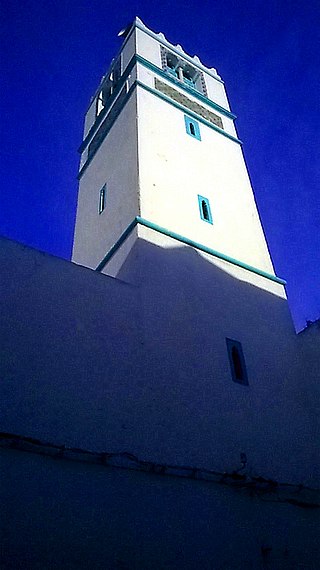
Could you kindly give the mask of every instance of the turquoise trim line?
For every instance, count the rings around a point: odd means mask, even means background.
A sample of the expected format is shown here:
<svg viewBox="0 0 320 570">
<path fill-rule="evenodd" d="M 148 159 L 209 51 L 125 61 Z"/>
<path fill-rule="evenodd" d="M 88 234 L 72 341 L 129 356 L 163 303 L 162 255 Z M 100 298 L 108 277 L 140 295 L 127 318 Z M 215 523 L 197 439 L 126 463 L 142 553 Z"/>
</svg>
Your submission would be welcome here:
<svg viewBox="0 0 320 570">
<path fill-rule="evenodd" d="M 238 266 L 245 269 L 276 282 L 285 285 L 286 281 L 245 263 L 228 256 L 201 244 L 190 239 L 170 231 L 147 220 L 137 215 L 136 219 L 138 223 L 144 226 L 163 234 L 176 240 L 196 248 L 197 249 L 218 258 Z"/>
<path fill-rule="evenodd" d="M 101 271 L 123 243 L 126 239 L 131 233 L 137 224 L 137 218 L 134 218 L 134 219 L 131 223 L 122 234 L 119 239 L 105 256 L 96 268 L 95 271 Z"/>
<path fill-rule="evenodd" d="M 121 108 L 119 110 L 114 117 L 107 130 L 103 138 L 95 150 L 92 154 L 87 160 L 78 174 L 77 179 L 80 180 L 86 169 L 87 169 L 99 148 L 104 140 L 118 117 L 133 93 L 136 86 L 135 83 L 133 83 L 126 95 L 126 96 L 123 100 Z"/>
<path fill-rule="evenodd" d="M 220 259 L 266 278 L 279 284 L 286 285 L 286 281 L 285 280 L 242 262 L 192 240 L 174 232 L 170 231 L 137 215 L 131 223 L 99 264 L 96 269 L 96 271 L 101 271 L 132 231 L 137 224 L 139 224 L 183 243 Z"/>
<path fill-rule="evenodd" d="M 77 152 L 81 153 L 87 146 L 105 117 L 108 113 L 112 105 L 116 99 L 127 79 L 135 64 L 136 64 L 135 57 L 133 57 L 130 61 L 119 81 L 117 84 L 116 90 L 108 100 L 109 104 L 99 115 L 96 119 L 94 123 L 89 130 L 89 131 L 80 146 Z M 97 93 L 101 91 L 103 85 L 103 81 L 102 81 L 94 97 L 96 97 Z"/>
<path fill-rule="evenodd" d="M 163 70 L 139 55 L 135 56 L 136 61 L 160 76 L 165 79 L 170 81 L 171 83 L 185 91 L 202 102 L 218 111 L 233 120 L 237 118 L 237 116 L 223 107 L 209 99 L 195 89 L 189 87 Z"/>
<path fill-rule="evenodd" d="M 134 83 L 142 88 L 170 104 L 184 113 L 186 113 L 194 118 L 198 121 L 218 132 L 224 136 L 237 143 L 241 145 L 243 144 L 242 141 L 210 122 L 200 116 L 191 110 L 184 106 L 171 99 L 159 91 L 148 86 L 144 84 L 137 79 Z"/>
<path fill-rule="evenodd" d="M 127 94 L 122 103 L 122 105 L 109 127 L 99 145 L 89 159 L 84 164 L 77 177 L 79 181 L 83 174 L 91 162 L 97 151 L 110 130 L 116 119 L 119 115 L 129 99 L 135 88 L 139 86 L 149 92 L 170 104 L 184 113 L 188 113 L 188 115 L 210 128 L 218 132 L 224 136 L 242 146 L 242 141 L 210 122 L 201 117 L 197 114 L 189 109 L 179 104 L 160 92 L 136 80 L 131 86 Z M 88 136 L 82 144 L 79 150 L 83 150 L 90 140 L 92 139 L 93 135 Z M 98 125 L 94 125 L 95 129 L 103 123 L 102 120 Z M 109 106 L 108 110 L 110 110 Z"/>
<path fill-rule="evenodd" d="M 150 30 L 143 25 L 141 25 L 135 20 L 132 26 L 132 30 L 135 26 L 136 27 L 154 39 L 159 43 L 170 49 L 170 51 L 176 54 L 180 57 L 191 63 L 195 67 L 206 73 L 219 82 L 224 84 L 224 81 L 219 77 L 211 72 L 210 70 L 200 63 L 195 62 L 193 58 L 186 54 L 182 51 L 177 50 L 176 47 L 169 43 L 165 38 L 161 38 L 155 33 Z M 131 35 L 131 29 L 129 33 Z"/>
<path fill-rule="evenodd" d="M 109 99 L 109 105 L 98 116 L 77 151 L 81 153 L 85 148 L 93 136 L 107 114 L 122 88 L 136 63 L 139 63 L 186 92 L 227 117 L 231 119 L 236 119 L 236 115 L 235 115 L 204 96 L 201 93 L 194 89 L 190 88 L 174 78 L 157 66 L 149 62 L 139 55 L 135 55 L 129 62 L 122 75 L 113 94 Z M 102 81 L 93 98 L 94 99 L 103 87 L 103 81 Z"/>
</svg>

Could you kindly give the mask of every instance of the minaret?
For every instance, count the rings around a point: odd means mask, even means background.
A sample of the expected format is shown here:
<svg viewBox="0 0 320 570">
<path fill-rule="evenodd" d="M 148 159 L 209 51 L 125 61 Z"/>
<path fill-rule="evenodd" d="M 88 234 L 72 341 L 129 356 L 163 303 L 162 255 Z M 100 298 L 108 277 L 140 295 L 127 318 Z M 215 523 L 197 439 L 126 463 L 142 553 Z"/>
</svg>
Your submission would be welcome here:
<svg viewBox="0 0 320 570">
<path fill-rule="evenodd" d="M 256 206 L 239 139 L 234 124 L 235 116 L 230 109 L 223 81 L 215 69 L 205 67 L 197 56 L 191 57 L 184 52 L 181 46 L 170 44 L 162 34 L 152 33 L 137 17 L 131 27 L 126 30 L 123 44 L 92 99 L 86 115 L 79 176 L 79 193 L 72 261 L 76 263 L 116 276 L 136 240 L 140 238 L 170 248 L 172 241 L 197 248 L 213 263 L 221 265 L 232 275 L 284 296 L 283 281 L 275 276 Z"/>
</svg>

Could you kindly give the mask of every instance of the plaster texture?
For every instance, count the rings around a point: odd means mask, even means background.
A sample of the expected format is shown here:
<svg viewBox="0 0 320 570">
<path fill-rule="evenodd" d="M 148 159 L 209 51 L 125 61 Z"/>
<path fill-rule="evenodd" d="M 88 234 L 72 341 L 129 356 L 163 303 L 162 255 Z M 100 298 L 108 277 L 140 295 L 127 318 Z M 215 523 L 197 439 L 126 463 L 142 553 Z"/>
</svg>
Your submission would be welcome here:
<svg viewBox="0 0 320 570">
<path fill-rule="evenodd" d="M 135 216 L 138 210 L 137 127 L 135 116 L 136 102 L 135 94 L 133 94 L 123 109 L 80 180 L 72 261 L 91 268 L 95 268 L 107 252 L 117 240 Z M 106 206 L 104 211 L 99 215 L 99 191 L 106 183 Z"/>
<path fill-rule="evenodd" d="M 102 270 L 104 274 L 94 271 L 137 216 L 273 275 L 273 268 L 240 145 L 199 121 L 201 141 L 187 133 L 183 112 L 145 89 L 154 87 L 155 73 L 137 63 L 127 80 L 126 88 L 131 90 L 109 131 L 88 159 L 88 149 L 104 117 L 96 119 L 96 101 L 102 82 L 91 103 L 86 118 L 82 160 L 72 264 L 6 240 L 1 240 L 2 294 L 0 416 L 0 430 L 98 452 L 131 452 L 142 460 L 232 473 L 241 467 L 241 457 L 246 456 L 245 474 L 311 487 L 319 485 L 319 457 L 315 443 L 319 428 L 315 398 L 319 384 L 319 328 L 315 326 L 296 336 L 283 285 L 188 246 L 142 225 L 137 225 Z M 7 472 L 5 512 L 5 568 L 107 568 L 227 568 L 236 569 L 317 567 L 313 515 L 305 512 L 300 517 L 291 505 L 267 504 L 216 486 L 124 473 L 105 468 L 70 465 L 17 452 L 2 451 Z M 147 32 L 138 20 L 120 51 L 123 71 L 136 53 L 161 68 L 160 44 L 167 45 L 164 36 Z M 241 342 L 248 379 L 248 386 L 233 381 L 225 339 Z M 190 59 L 203 70 L 210 99 L 229 109 L 224 87 L 214 70 L 205 70 L 197 59 Z M 210 201 L 213 224 L 200 219 L 198 193 Z M 237 134 L 231 119 L 220 113 L 227 133 Z M 106 184 L 106 207 L 99 215 L 99 192 Z M 188 59 L 180 46 L 168 46 Z"/>
<path fill-rule="evenodd" d="M 214 484 L 139 473 L 93 465 L 76 463 L 9 450 L 1 450 L 2 483 L 0 491 L 2 506 L 2 569 L 78 569 L 143 570 L 160 569 L 249 570 L 291 570 L 295 568 L 314 570 L 318 569 L 319 553 L 317 543 L 316 510 L 302 509 L 291 505 L 265 501 L 266 497 L 249 496 L 245 492 Z"/>
<path fill-rule="evenodd" d="M 259 217 L 245 163 L 240 145 L 199 120 L 201 141 L 186 132 L 185 118 L 191 111 L 178 108 L 160 98 L 155 86 L 156 73 L 138 62 L 130 75 L 128 82 L 135 90 L 120 112 L 115 122 L 86 168 L 80 180 L 73 254 L 72 261 L 91 268 L 96 268 L 135 216 L 139 215 L 156 224 L 274 275 L 273 267 Z M 117 57 L 122 59 L 122 73 L 135 54 L 142 56 L 154 65 L 161 69 L 160 45 L 168 45 L 163 36 L 149 33 L 138 20 L 138 25 L 132 29 Z M 209 200 L 214 224 L 209 224 L 201 219 L 198 202 L 198 194 Z M 186 94 L 177 81 L 174 85 L 164 78 L 164 83 L 174 88 L 176 93 L 188 98 L 191 102 L 200 104 L 191 88 Z M 219 111 L 214 111 L 222 120 L 225 133 L 236 136 L 233 120 Z M 97 207 L 100 188 L 107 183 L 107 199 L 105 212 L 99 216 Z M 210 110 L 209 99 L 227 108 L 226 97 L 223 102 L 215 93 L 210 93 L 207 102 L 200 102 L 204 109 Z M 223 84 L 212 76 L 212 70 L 204 70 L 205 82 L 210 79 L 218 90 L 225 92 Z M 179 46 L 171 46 L 175 51 L 197 65 L 197 60 L 186 55 Z M 93 101 L 86 120 L 86 125 L 93 122 L 92 109 L 97 103 Z M 85 164 L 90 138 L 83 149 L 81 166 Z M 116 271 L 110 267 L 111 274 L 116 276 Z M 149 93 L 145 88 L 154 90 Z"/>
<path fill-rule="evenodd" d="M 314 440 L 316 421 L 313 409 L 302 404 L 309 395 L 309 385 L 301 377 L 299 338 L 295 334 L 286 300 L 229 275 L 188 247 L 166 249 L 138 238 L 115 279 L 7 241 L 2 242 L 3 291 L 2 302 L 1 414 L 0 430 L 96 450 L 129 451 L 144 459 L 228 471 L 239 468 L 240 453 L 247 453 L 249 472 L 278 480 L 316 486 L 319 474 Z M 242 342 L 250 386 L 233 383 L 226 345 L 226 337 Z"/>
<path fill-rule="evenodd" d="M 187 134 L 185 126 L 184 113 L 172 107 L 151 94 L 139 88 L 138 93 L 138 106 L 139 168 L 141 216 L 150 221 L 249 264 L 269 272 L 274 273 L 270 257 L 256 207 L 252 190 L 240 146 L 219 133 L 204 125 L 200 125 L 201 141 Z M 198 203 L 198 194 L 209 198 L 213 221 L 213 225 L 201 220 Z"/>
</svg>

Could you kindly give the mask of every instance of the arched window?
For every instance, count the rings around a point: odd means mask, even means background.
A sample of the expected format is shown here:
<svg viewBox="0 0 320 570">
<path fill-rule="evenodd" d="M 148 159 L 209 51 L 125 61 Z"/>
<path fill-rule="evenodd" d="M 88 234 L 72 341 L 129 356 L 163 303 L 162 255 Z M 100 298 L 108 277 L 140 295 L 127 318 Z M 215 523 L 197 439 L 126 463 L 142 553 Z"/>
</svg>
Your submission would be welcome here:
<svg viewBox="0 0 320 570">
<path fill-rule="evenodd" d="M 213 223 L 212 218 L 211 212 L 210 205 L 208 198 L 198 195 L 198 202 L 200 214 L 201 219 L 211 224 Z"/>
<path fill-rule="evenodd" d="M 202 200 L 201 204 L 203 217 L 206 221 L 209 221 L 209 215 L 208 208 L 207 204 L 205 200 Z"/>
<path fill-rule="evenodd" d="M 201 137 L 199 123 L 194 119 L 189 116 L 185 115 L 184 114 L 185 125 L 186 131 L 189 135 L 198 140 L 201 141 Z"/>
</svg>

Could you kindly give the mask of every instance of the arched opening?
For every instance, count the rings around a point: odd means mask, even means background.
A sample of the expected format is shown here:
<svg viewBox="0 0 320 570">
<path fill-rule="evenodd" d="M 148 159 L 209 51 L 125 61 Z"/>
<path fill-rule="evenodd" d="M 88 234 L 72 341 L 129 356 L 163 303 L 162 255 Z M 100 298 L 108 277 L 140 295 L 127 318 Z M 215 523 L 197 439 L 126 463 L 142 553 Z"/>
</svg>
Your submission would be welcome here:
<svg viewBox="0 0 320 570">
<path fill-rule="evenodd" d="M 194 124 L 190 122 L 189 125 L 189 127 L 191 135 L 195 136 L 195 128 Z"/>
<path fill-rule="evenodd" d="M 203 217 L 205 220 L 209 221 L 209 215 L 208 206 L 205 200 L 202 200 L 201 204 Z"/>
</svg>

